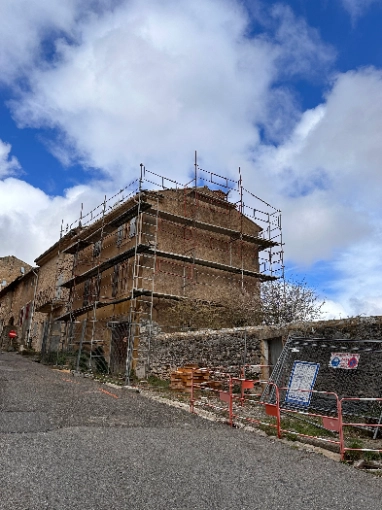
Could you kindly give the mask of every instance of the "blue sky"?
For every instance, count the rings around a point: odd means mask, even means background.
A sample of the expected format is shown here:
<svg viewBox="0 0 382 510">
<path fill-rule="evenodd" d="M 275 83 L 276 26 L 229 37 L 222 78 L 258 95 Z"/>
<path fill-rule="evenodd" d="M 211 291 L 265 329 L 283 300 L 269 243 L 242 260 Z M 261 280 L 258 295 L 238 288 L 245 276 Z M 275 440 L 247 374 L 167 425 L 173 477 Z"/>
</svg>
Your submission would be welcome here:
<svg viewBox="0 0 382 510">
<path fill-rule="evenodd" d="M 380 217 L 382 102 L 382 0 L 290 0 L 285 2 L 218 0 L 171 0 L 139 2 L 135 0 L 34 0 L 1 0 L 2 14 L 0 21 L 0 256 L 12 254 L 30 262 L 56 240 L 62 219 L 69 223 L 77 216 L 82 202 L 87 210 L 136 176 L 140 161 L 159 172 L 178 177 L 186 176 L 192 167 L 194 149 L 198 149 L 204 167 L 234 176 L 240 165 L 246 187 L 283 210 L 287 274 L 303 277 L 327 299 L 327 316 L 382 313 L 382 277 L 379 254 L 382 247 Z"/>
</svg>

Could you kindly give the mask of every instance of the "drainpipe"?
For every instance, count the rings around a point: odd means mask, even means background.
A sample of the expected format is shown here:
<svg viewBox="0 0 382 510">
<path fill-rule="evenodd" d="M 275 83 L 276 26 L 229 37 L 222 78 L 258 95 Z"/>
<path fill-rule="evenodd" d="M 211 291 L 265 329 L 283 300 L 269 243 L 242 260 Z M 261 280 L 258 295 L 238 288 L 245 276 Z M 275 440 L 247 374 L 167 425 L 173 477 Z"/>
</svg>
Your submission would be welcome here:
<svg viewBox="0 0 382 510">
<path fill-rule="evenodd" d="M 35 303 L 37 288 L 39 278 L 39 274 L 37 273 L 32 269 L 33 274 L 35 275 L 36 279 L 34 290 L 34 294 L 32 303 L 32 307 L 29 325 L 26 342 L 26 346 L 30 348 L 29 342 L 30 344 L 30 336 L 33 320 L 34 313 L 35 307 Z"/>
</svg>

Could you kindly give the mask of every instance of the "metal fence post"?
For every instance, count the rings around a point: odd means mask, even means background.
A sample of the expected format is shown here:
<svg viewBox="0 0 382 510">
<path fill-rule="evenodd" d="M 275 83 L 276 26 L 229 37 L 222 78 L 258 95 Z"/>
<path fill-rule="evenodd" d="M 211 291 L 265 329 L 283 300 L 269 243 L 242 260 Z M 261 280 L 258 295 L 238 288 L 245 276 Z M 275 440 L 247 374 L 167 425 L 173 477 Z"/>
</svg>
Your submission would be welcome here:
<svg viewBox="0 0 382 510">
<path fill-rule="evenodd" d="M 194 369 L 192 369 L 191 374 L 191 384 L 190 401 L 190 412 L 193 413 L 194 413 Z"/>
<path fill-rule="evenodd" d="M 229 424 L 232 428 L 233 426 L 233 389 L 232 378 L 233 377 L 229 376 Z"/>
<path fill-rule="evenodd" d="M 340 400 L 337 395 L 337 409 L 339 424 L 338 422 L 339 431 L 340 451 L 340 458 L 342 462 L 345 458 L 345 451 L 344 438 L 343 427 L 342 406 L 342 400 Z"/>
<path fill-rule="evenodd" d="M 276 415 L 277 425 L 277 436 L 280 440 L 282 438 L 281 427 L 281 421 L 280 402 L 280 394 L 279 389 L 277 385 L 275 385 L 276 393 L 276 407 L 277 411 Z"/>
</svg>

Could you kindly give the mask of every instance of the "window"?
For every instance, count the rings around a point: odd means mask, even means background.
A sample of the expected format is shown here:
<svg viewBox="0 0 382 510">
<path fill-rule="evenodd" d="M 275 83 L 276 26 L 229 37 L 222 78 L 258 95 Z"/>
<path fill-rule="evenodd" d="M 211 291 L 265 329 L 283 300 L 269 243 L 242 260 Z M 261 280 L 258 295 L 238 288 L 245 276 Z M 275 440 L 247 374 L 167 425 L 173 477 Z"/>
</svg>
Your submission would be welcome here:
<svg viewBox="0 0 382 510">
<path fill-rule="evenodd" d="M 122 293 L 127 292 L 128 284 L 128 264 L 124 263 L 121 266 L 121 271 L 120 288 L 120 292 Z"/>
<path fill-rule="evenodd" d="M 121 246 L 123 238 L 124 229 L 124 225 L 120 225 L 118 228 L 117 233 L 116 243 L 117 247 Z"/>
<path fill-rule="evenodd" d="M 95 242 L 93 246 L 93 258 L 95 258 L 99 257 L 100 253 L 101 253 L 102 241 L 100 240 L 96 242 Z"/>
<path fill-rule="evenodd" d="M 93 303 L 99 299 L 101 283 L 102 276 L 100 273 L 99 275 L 90 279 L 85 281 L 84 287 L 83 300 L 83 307 Z"/>
<path fill-rule="evenodd" d="M 56 287 L 56 291 L 55 295 L 56 299 L 61 299 L 62 297 L 62 290 L 63 290 L 61 286 L 63 284 L 64 278 L 63 274 L 61 273 L 58 278 Z"/>
<path fill-rule="evenodd" d="M 20 309 L 19 316 L 19 325 L 22 326 L 24 319 L 24 307 Z"/>
<path fill-rule="evenodd" d="M 130 221 L 130 225 L 129 236 L 130 238 L 134 237 L 136 234 L 136 217 L 135 217 Z"/>
<path fill-rule="evenodd" d="M 86 280 L 84 284 L 83 301 L 83 306 L 87 306 L 89 304 L 90 298 L 90 294 L 91 288 L 90 290 L 91 284 L 91 280 Z"/>
<path fill-rule="evenodd" d="M 112 297 L 116 297 L 116 296 L 118 292 L 119 271 L 120 266 L 118 264 L 114 266 L 114 270 L 112 276 Z"/>
<path fill-rule="evenodd" d="M 101 284 L 102 276 L 101 274 L 97 274 L 99 275 L 93 278 L 93 284 L 92 284 L 94 292 L 93 299 L 94 301 L 98 301 L 100 297 Z"/>
</svg>

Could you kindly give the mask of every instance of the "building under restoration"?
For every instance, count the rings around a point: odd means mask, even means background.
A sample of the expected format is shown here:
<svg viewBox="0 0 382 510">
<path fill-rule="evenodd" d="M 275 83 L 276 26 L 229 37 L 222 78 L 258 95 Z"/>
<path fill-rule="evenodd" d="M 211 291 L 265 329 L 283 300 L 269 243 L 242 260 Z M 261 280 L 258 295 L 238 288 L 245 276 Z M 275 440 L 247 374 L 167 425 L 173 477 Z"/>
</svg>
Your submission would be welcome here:
<svg viewBox="0 0 382 510">
<path fill-rule="evenodd" d="M 40 338 L 34 340 L 35 347 L 45 355 L 51 353 L 74 356 L 78 369 L 83 362 L 93 369 L 102 367 L 111 373 L 129 373 L 138 369 L 143 376 L 150 361 L 150 336 L 161 330 L 175 330 L 178 326 L 171 314 L 171 302 L 183 300 L 218 301 L 220 295 L 236 290 L 258 295 L 261 282 L 282 276 L 283 261 L 280 212 L 245 189 L 241 183 L 203 170 L 195 162 L 195 173 L 190 182 L 183 184 L 152 172 L 141 165 L 140 176 L 113 197 L 105 201 L 88 214 L 83 215 L 60 236 L 60 240 L 37 259 L 40 280 L 35 303 L 36 319 L 41 321 Z"/>
</svg>

